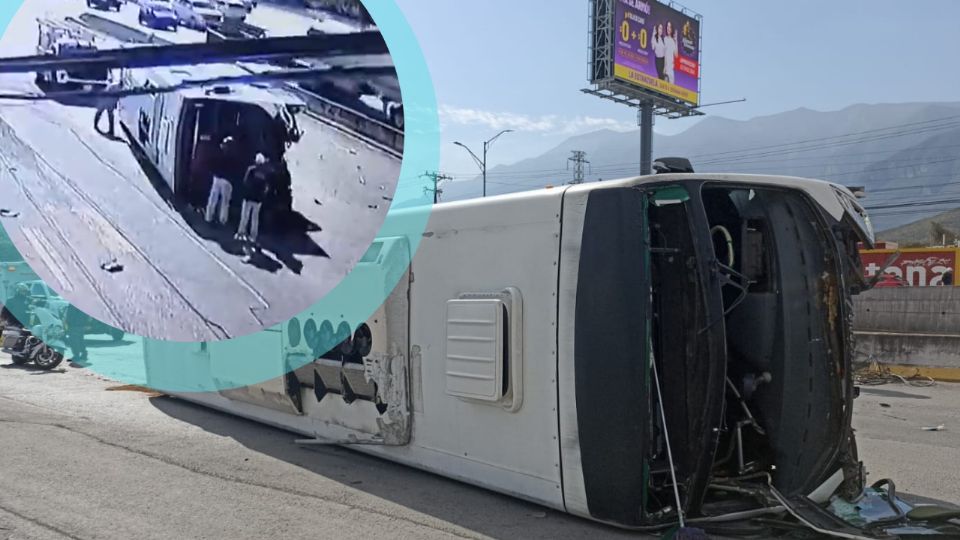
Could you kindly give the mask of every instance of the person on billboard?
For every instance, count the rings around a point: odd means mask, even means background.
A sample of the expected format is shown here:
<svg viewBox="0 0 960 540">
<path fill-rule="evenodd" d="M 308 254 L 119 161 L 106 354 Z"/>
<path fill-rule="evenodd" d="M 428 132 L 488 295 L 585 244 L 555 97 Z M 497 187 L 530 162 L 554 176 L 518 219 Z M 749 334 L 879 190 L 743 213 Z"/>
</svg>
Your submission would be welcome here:
<svg viewBox="0 0 960 540">
<path fill-rule="evenodd" d="M 655 57 L 655 65 L 658 79 L 665 80 L 665 59 L 664 29 L 663 24 L 659 24 L 654 27 L 652 46 Z"/>
<path fill-rule="evenodd" d="M 675 84 L 675 78 L 674 67 L 676 59 L 679 55 L 678 34 L 670 21 L 666 22 L 666 36 L 662 39 L 664 40 L 665 72 L 666 79 L 670 84 Z"/>
</svg>

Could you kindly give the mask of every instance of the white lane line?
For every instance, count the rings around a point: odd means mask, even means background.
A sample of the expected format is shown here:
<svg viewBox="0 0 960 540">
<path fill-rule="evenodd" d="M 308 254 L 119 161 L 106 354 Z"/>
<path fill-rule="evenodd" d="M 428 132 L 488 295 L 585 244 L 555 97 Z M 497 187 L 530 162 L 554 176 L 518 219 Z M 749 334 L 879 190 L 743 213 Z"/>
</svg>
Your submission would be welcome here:
<svg viewBox="0 0 960 540">
<path fill-rule="evenodd" d="M 65 270 L 64 261 L 41 230 L 30 227 L 20 229 L 24 236 L 31 245 L 36 255 L 40 257 L 46 267 L 53 276 L 57 283 L 54 287 L 60 293 L 73 291 L 74 287 Z"/>
</svg>

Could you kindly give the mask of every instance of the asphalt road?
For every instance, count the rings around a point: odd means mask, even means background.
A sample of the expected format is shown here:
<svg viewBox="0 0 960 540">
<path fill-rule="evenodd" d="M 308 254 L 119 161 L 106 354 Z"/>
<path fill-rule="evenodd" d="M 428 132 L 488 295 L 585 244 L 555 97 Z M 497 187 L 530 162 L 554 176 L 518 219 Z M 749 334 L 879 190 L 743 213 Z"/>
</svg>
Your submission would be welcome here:
<svg viewBox="0 0 960 540">
<path fill-rule="evenodd" d="M 54 102 L 28 103 L 9 101 L 0 102 L 0 195 L 4 207 L 20 212 L 20 217 L 2 224 L 38 275 L 83 311 L 129 332 L 151 337 L 188 341 L 216 339 L 247 334 L 284 321 L 324 296 L 352 269 L 372 241 L 387 212 L 399 174 L 401 161 L 305 114 L 299 118 L 305 137 L 287 153 L 294 182 L 294 207 L 319 229 L 290 235 L 261 233 L 266 256 L 246 265 L 232 231 L 205 225 L 197 214 L 169 203 L 157 188 L 156 178 L 138 161 L 125 140 L 111 140 L 98 135 L 92 127 L 93 109 Z M 37 17 L 76 15 L 86 10 L 83 0 L 32 0 L 25 2 L 0 42 L 0 56 L 35 53 Z M 0 75 L 0 92 L 36 92 L 32 74 Z M 290 15 L 285 11 L 258 7 L 259 22 L 271 23 L 270 13 L 279 14 L 273 25 L 284 25 Z M 108 15 L 136 26 L 137 7 L 126 4 L 120 13 Z M 110 274 L 99 267 L 115 257 L 125 270 Z M 186 30 L 177 33 L 183 41 L 202 39 Z"/>
<path fill-rule="evenodd" d="M 638 536 L 341 448 L 297 447 L 294 435 L 176 400 L 122 388 L 85 370 L 68 368 L 50 374 L 12 366 L 0 355 L 0 539 L 247 538 L 281 537 L 288 538 L 634 538 Z M 951 502 L 960 501 L 960 470 L 956 466 L 960 435 L 954 413 L 960 406 L 960 385 L 943 384 L 922 389 L 893 385 L 865 389 L 856 406 L 856 423 L 862 456 L 873 479 L 894 478 L 900 491 Z M 945 431 L 925 432 L 919 427 L 943 423 Z"/>
</svg>

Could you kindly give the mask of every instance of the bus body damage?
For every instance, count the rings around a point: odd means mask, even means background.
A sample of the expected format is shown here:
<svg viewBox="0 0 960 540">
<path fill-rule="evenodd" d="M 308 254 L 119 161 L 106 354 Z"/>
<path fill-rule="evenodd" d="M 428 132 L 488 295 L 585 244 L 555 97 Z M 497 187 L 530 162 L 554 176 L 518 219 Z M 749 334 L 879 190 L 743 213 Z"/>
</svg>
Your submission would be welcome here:
<svg viewBox="0 0 960 540">
<path fill-rule="evenodd" d="M 667 174 L 434 206 L 412 263 L 409 238 L 378 238 L 355 270 L 382 282 L 387 302 L 361 325 L 305 313 L 280 328 L 246 338 L 210 344 L 200 361 L 223 391 L 179 396 L 303 434 L 318 443 L 355 444 L 359 450 L 623 528 L 659 531 L 681 521 L 724 536 L 776 537 L 812 533 L 858 538 L 906 537 L 908 532 L 960 533 L 947 513 L 928 508 L 916 511 L 897 498 L 892 482 L 866 486 L 851 424 L 853 406 L 851 296 L 864 288 L 856 243 L 873 243 L 868 219 L 847 189 L 797 177 Z M 243 388 L 230 379 L 239 350 L 255 350 L 285 376 Z M 163 357 L 165 344 L 150 343 L 145 354 Z"/>
</svg>

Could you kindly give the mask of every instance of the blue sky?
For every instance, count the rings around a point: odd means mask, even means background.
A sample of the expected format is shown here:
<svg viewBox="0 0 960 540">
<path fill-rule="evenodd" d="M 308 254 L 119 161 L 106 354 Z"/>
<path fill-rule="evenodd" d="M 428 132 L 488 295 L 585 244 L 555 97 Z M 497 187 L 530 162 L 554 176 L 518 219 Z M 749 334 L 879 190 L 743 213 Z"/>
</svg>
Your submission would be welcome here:
<svg viewBox="0 0 960 540">
<path fill-rule="evenodd" d="M 956 58 L 960 50 L 960 0 L 845 0 L 841 1 L 687 0 L 682 4 L 703 15 L 702 104 L 744 98 L 747 102 L 706 108 L 704 112 L 729 118 L 746 119 L 804 107 L 819 110 L 835 110 L 856 103 L 960 100 L 960 74 Z M 637 112 L 578 92 L 587 85 L 587 0 L 396 0 L 418 37 L 433 78 L 442 117 L 442 168 L 460 178 L 478 170 L 466 152 L 451 143 L 459 139 L 476 150 L 482 141 L 506 127 L 518 130 L 498 140 L 489 157 L 490 165 L 513 162 L 542 153 L 568 137 L 602 128 L 634 129 Z M 695 121 L 657 119 L 656 131 L 673 134 L 688 128 Z"/>
</svg>

